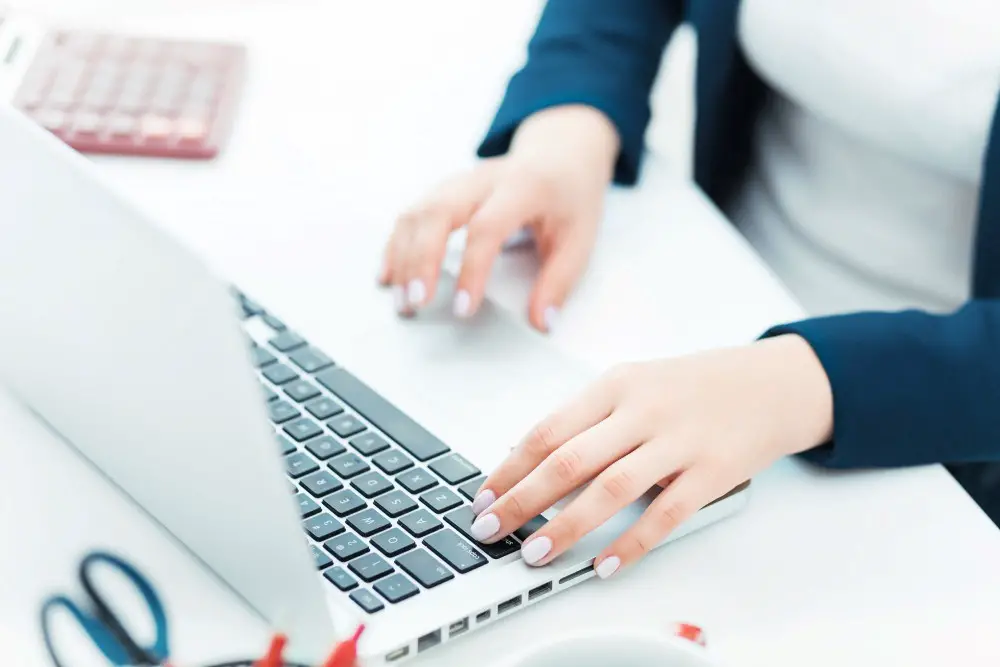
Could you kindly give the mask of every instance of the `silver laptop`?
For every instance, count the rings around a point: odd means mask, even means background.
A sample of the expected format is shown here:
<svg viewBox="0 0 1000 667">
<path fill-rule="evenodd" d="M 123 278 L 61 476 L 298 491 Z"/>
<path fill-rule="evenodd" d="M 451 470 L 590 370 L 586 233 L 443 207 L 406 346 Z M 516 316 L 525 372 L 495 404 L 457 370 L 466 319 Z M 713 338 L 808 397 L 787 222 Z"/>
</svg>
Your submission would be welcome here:
<svg viewBox="0 0 1000 667">
<path fill-rule="evenodd" d="M 396 320 L 385 295 L 385 317 L 366 322 L 338 321 L 329 303 L 315 304 L 331 312 L 329 328 L 300 332 L 276 310 L 234 290 L 144 214 L 105 184 L 89 162 L 9 107 L 1 107 L 0 122 L 0 379 L 57 433 L 81 453 L 276 628 L 290 634 L 293 657 L 314 661 L 324 656 L 335 640 L 366 624 L 360 648 L 365 664 L 401 661 L 465 635 L 591 578 L 593 557 L 641 513 L 648 501 L 634 503 L 547 568 L 530 568 L 519 559 L 519 540 L 559 510 L 555 506 L 516 536 L 493 546 L 478 545 L 469 535 L 471 497 L 483 478 L 535 420 L 577 391 L 591 377 L 519 321 L 489 304 L 472 323 L 456 324 L 442 306 L 409 323 Z M 671 536 L 671 540 L 732 513 L 746 502 L 743 486 L 705 508 Z M 329 333 L 351 328 L 351 345 Z"/>
</svg>

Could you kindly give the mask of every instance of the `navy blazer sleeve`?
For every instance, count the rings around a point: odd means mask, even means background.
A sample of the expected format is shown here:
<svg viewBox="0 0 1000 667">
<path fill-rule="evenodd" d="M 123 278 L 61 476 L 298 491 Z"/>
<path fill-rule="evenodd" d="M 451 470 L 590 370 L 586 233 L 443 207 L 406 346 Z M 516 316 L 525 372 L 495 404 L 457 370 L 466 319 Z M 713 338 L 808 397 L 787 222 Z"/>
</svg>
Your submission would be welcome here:
<svg viewBox="0 0 1000 667">
<path fill-rule="evenodd" d="M 529 45 L 527 63 L 510 80 L 504 99 L 488 132 L 478 151 L 479 157 L 490 157 L 506 153 L 519 122 L 537 111 L 561 104 L 585 104 L 600 110 L 610 119 L 619 133 L 621 149 L 614 174 L 615 182 L 632 185 L 638 176 L 645 130 L 650 118 L 649 95 L 668 39 L 682 19 L 682 3 L 678 0 L 549 0 Z"/>
<path fill-rule="evenodd" d="M 808 341 L 824 366 L 832 387 L 834 404 L 834 440 L 803 455 L 816 463 L 836 468 L 898 466 L 938 463 L 988 462 L 1000 460 L 1000 300 L 973 300 L 951 315 L 936 315 L 915 311 L 892 313 L 860 313 L 812 319 L 771 329 L 765 336 L 796 332 Z"/>
</svg>

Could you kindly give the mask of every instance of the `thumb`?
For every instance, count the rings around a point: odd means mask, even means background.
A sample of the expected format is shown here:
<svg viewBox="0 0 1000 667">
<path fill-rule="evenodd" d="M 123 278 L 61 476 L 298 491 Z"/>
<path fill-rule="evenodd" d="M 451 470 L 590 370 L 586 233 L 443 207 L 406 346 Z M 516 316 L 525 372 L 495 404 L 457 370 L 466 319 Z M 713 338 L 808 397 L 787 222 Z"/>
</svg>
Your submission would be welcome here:
<svg viewBox="0 0 1000 667">
<path fill-rule="evenodd" d="M 548 247 L 543 249 L 542 265 L 531 296 L 529 310 L 529 318 L 533 326 L 543 332 L 550 332 L 555 325 L 562 307 L 585 271 L 594 243 L 594 236 L 581 230 L 579 225 L 564 229 Z"/>
</svg>

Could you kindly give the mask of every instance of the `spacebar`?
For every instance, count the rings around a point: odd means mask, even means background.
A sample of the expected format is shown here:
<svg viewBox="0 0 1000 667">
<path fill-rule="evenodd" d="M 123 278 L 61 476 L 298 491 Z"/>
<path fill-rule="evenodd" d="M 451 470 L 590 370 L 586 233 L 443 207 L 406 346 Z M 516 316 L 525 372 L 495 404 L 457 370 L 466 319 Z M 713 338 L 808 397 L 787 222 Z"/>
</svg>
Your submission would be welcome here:
<svg viewBox="0 0 1000 667">
<path fill-rule="evenodd" d="M 349 405 L 408 452 L 420 461 L 426 461 L 448 451 L 447 446 L 354 376 L 341 368 L 334 368 L 314 375 L 314 379 Z"/>
</svg>

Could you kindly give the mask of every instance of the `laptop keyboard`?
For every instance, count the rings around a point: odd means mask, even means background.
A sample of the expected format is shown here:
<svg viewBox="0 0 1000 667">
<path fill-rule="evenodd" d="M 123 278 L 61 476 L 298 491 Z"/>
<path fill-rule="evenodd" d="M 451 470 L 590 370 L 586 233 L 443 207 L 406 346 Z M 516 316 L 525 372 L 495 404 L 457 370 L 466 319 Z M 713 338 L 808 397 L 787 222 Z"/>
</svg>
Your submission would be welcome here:
<svg viewBox="0 0 1000 667">
<path fill-rule="evenodd" d="M 291 492 L 295 495 L 316 566 L 325 579 L 370 615 L 418 595 L 421 591 L 456 580 L 460 576 L 518 552 L 522 541 L 545 523 L 541 516 L 532 521 L 533 530 L 523 530 L 493 545 L 482 545 L 474 541 L 469 530 L 474 517 L 470 503 L 485 477 L 471 462 L 450 448 L 252 300 L 236 292 L 239 310 L 247 327 L 265 325 L 273 335 L 263 345 L 252 341 L 250 358 L 259 375 L 279 450 L 283 455 Z"/>
</svg>

